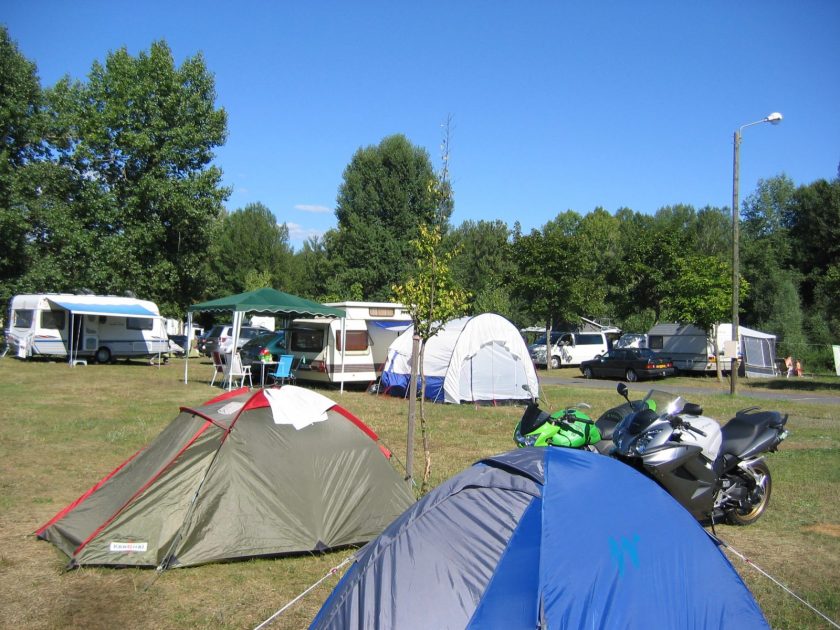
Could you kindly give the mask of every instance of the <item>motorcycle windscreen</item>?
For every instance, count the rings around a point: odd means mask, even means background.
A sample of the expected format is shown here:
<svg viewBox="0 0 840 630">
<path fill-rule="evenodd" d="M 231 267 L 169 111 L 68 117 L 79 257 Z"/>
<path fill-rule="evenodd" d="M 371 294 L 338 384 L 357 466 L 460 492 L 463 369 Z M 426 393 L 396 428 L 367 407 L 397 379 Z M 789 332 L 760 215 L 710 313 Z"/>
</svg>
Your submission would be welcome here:
<svg viewBox="0 0 840 630">
<path fill-rule="evenodd" d="M 701 627 L 730 628 L 765 628 L 769 627 L 753 597 L 723 553 L 687 511 L 650 479 L 614 460 L 584 452 L 563 449 L 565 457 L 547 456 L 543 505 L 540 583 L 549 628 L 612 627 L 647 629 Z M 601 489 L 594 495 L 590 489 Z"/>
</svg>

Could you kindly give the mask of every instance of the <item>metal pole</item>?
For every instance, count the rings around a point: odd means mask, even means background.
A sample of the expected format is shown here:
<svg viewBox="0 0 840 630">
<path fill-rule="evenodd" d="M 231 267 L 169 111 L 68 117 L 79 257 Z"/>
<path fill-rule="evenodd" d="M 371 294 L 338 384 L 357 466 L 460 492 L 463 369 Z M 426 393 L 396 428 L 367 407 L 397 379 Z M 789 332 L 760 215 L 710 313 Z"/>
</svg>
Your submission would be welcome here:
<svg viewBox="0 0 840 630">
<path fill-rule="evenodd" d="M 732 340 L 738 343 L 739 337 L 739 223 L 740 219 L 739 212 L 739 157 L 741 137 L 741 132 L 739 128 L 734 133 L 733 182 L 732 216 L 733 220 L 732 239 Z M 737 391 L 738 365 L 737 349 L 735 355 L 732 359 L 730 374 L 730 394 L 735 395 Z"/>
</svg>

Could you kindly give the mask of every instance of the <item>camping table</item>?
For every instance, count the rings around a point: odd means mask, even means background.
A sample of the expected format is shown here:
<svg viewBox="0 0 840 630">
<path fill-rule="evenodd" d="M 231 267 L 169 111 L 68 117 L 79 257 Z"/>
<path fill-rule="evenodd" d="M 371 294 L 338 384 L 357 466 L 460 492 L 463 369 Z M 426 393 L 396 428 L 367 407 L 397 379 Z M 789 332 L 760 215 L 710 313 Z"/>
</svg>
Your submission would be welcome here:
<svg viewBox="0 0 840 630">
<path fill-rule="evenodd" d="M 265 370 L 266 366 L 270 366 L 275 367 L 280 363 L 276 361 L 257 361 L 260 365 L 260 387 L 264 389 L 264 384 Z"/>
</svg>

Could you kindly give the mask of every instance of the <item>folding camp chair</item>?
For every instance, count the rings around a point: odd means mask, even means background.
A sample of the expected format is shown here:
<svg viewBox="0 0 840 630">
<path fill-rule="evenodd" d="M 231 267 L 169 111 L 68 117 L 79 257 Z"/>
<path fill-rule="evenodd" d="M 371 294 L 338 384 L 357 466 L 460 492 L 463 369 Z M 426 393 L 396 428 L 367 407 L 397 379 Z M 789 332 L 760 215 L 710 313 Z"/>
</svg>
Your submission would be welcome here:
<svg viewBox="0 0 840 630">
<path fill-rule="evenodd" d="M 213 352 L 212 357 L 214 366 L 214 370 L 213 377 L 211 381 L 210 385 L 213 386 L 217 377 L 222 374 L 223 381 L 223 385 L 225 378 L 225 365 L 223 356 L 218 352 Z"/>
<path fill-rule="evenodd" d="M 294 355 L 280 355 L 278 359 L 278 363 L 274 372 L 269 374 L 272 379 L 274 384 L 278 383 L 283 384 L 288 380 L 293 381 L 295 377 L 291 367 L 294 359 Z"/>
<path fill-rule="evenodd" d="M 225 365 L 225 381 L 228 385 L 228 387 L 232 387 L 235 379 L 240 379 L 240 387 L 244 385 L 244 381 L 247 376 L 250 387 L 253 387 L 251 369 L 251 365 L 243 366 L 239 353 L 232 353 L 224 355 L 227 361 Z"/>
</svg>

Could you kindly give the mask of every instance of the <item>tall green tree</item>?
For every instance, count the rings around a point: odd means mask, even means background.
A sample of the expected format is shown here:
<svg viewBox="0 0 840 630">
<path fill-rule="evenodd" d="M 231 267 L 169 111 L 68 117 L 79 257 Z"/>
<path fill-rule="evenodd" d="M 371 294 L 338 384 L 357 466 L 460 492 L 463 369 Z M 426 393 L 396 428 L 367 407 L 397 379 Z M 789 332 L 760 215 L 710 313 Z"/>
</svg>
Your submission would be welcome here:
<svg viewBox="0 0 840 630">
<path fill-rule="evenodd" d="M 703 330 L 712 330 L 731 316 L 731 265 L 714 256 L 692 253 L 676 260 L 677 274 L 663 303 L 665 317 L 674 321 L 691 323 Z M 748 283 L 742 282 L 739 288 L 743 295 L 748 294 Z M 719 356 L 720 350 L 717 346 L 717 334 L 713 334 L 715 355 Z M 717 378 L 721 379 L 721 362 L 716 362 Z"/>
<path fill-rule="evenodd" d="M 575 304 L 582 302 L 584 295 L 571 296 L 568 290 L 567 279 L 571 277 L 575 270 L 574 251 L 567 249 L 573 246 L 573 239 L 561 230 L 544 226 L 541 230 L 534 229 L 528 234 L 515 233 L 512 245 L 514 256 L 518 263 L 518 273 L 512 284 L 516 296 L 526 304 L 527 313 L 533 322 L 543 323 L 550 327 L 555 323 L 572 321 L 580 315 Z"/>
<path fill-rule="evenodd" d="M 585 308 L 580 314 L 589 317 L 611 317 L 615 314 L 610 299 L 619 288 L 609 282 L 616 276 L 621 265 L 622 253 L 621 238 L 618 220 L 600 207 L 582 218 L 576 233 L 576 243 L 582 254 L 577 275 L 587 297 Z"/>
<path fill-rule="evenodd" d="M 581 217 L 572 211 L 559 215 L 540 230 L 535 229 L 525 236 L 515 230 L 512 248 L 519 270 L 512 284 L 515 294 L 523 303 L 531 323 L 538 322 L 546 325 L 546 356 L 551 357 L 548 345 L 552 328 L 561 323 L 575 324 L 580 316 L 590 312 L 586 309 L 590 302 L 587 292 L 590 286 L 586 278 L 581 274 L 583 249 L 582 239 L 576 238 Z"/>
<path fill-rule="evenodd" d="M 651 312 L 654 323 L 661 320 L 664 300 L 668 293 L 668 285 L 676 275 L 675 262 L 678 256 L 682 251 L 677 236 L 669 225 L 658 223 L 657 218 L 628 210 L 622 210 L 617 217 L 620 223 L 622 266 L 616 284 L 624 288 L 624 292 L 614 296 L 616 310 L 620 318 L 627 319 L 640 312 Z"/>
<path fill-rule="evenodd" d="M 332 230 L 321 236 L 311 236 L 305 240 L 301 248 L 294 252 L 295 275 L 294 293 L 320 302 L 341 301 L 341 295 L 334 300 L 326 294 L 325 289 L 329 280 L 333 275 L 331 268 L 331 263 L 328 257 L 326 241 L 336 230 Z"/>
<path fill-rule="evenodd" d="M 795 184 L 787 177 L 783 175 L 760 181 L 755 191 L 745 199 L 742 210 L 740 256 L 742 272 L 752 287 L 750 294 L 742 299 L 743 315 L 742 321 L 745 325 L 773 331 L 783 343 L 801 345 L 803 341 L 803 319 L 799 296 L 800 272 L 792 266 L 790 233 L 786 222 L 793 210 Z"/>
<path fill-rule="evenodd" d="M 503 221 L 477 221 L 466 221 L 449 233 L 445 245 L 450 251 L 457 250 L 458 254 L 452 259 L 452 272 L 455 282 L 462 287 L 469 287 L 473 298 L 470 308 L 471 313 L 494 312 L 511 319 L 516 318 L 508 287 L 509 279 L 516 274 L 516 265 L 512 259 L 510 243 L 510 230 Z"/>
<path fill-rule="evenodd" d="M 732 224 L 730 213 L 726 208 L 707 206 L 697 212 L 691 237 L 693 244 L 694 251 L 699 254 L 714 256 L 724 261 L 731 260 Z"/>
<path fill-rule="evenodd" d="M 439 224 L 445 229 L 451 210 L 451 201 L 440 207 L 435 192 L 436 176 L 427 151 L 411 144 L 404 135 L 385 137 L 378 145 L 358 149 L 344 173 L 337 200 L 336 215 L 338 222 L 336 238 L 330 242 L 329 254 L 334 274 L 330 280 L 329 293 L 337 294 L 355 285 L 365 298 L 370 300 L 389 299 L 392 285 L 402 281 L 409 274 L 412 257 L 411 242 L 419 236 L 419 225 Z"/>
<path fill-rule="evenodd" d="M 802 357 L 807 344 L 805 336 L 805 320 L 798 289 L 799 281 L 799 274 L 797 270 L 776 268 L 769 271 L 768 276 L 759 278 L 745 301 L 745 315 L 758 316 L 750 325 L 760 330 L 769 331 L 776 335 L 778 344 L 777 355 Z"/>
<path fill-rule="evenodd" d="M 109 54 L 104 63 L 94 62 L 86 82 L 72 82 L 66 77 L 48 92 L 55 162 L 71 181 L 62 183 L 60 176 L 53 187 L 54 198 L 36 204 L 46 223 L 40 245 L 45 261 L 57 251 L 49 235 L 62 215 L 69 220 L 67 229 L 76 232 L 80 225 L 86 234 L 67 234 L 68 241 L 90 262 L 79 281 L 95 291 L 119 292 L 129 290 L 158 302 L 164 314 L 181 314 L 187 304 L 203 297 L 209 281 L 208 252 L 214 221 L 219 218 L 228 190 L 221 186 L 221 171 L 211 164 L 214 148 L 225 142 L 226 113 L 216 108 L 214 82 L 200 54 L 189 58 L 177 68 L 168 45 L 160 40 L 134 58 L 125 48 Z M 72 264 L 67 256 L 57 255 L 54 265 Z M 74 288 L 66 286 L 49 286 L 41 290 Z M 58 216 L 49 216 L 58 207 Z"/>
<path fill-rule="evenodd" d="M 813 304 L 815 288 L 831 266 L 840 263 L 840 178 L 831 181 L 819 180 L 796 189 L 785 219 L 790 232 L 792 249 L 791 256 L 792 264 L 802 273 L 804 281 L 802 288 L 803 299 L 806 304 Z"/>
<path fill-rule="evenodd" d="M 36 159 L 42 157 L 45 144 L 43 140 L 44 125 L 42 92 L 35 65 L 24 57 L 4 26 L 0 26 L 0 139 L 0 236 L 0 306 L 5 313 L 5 303 L 20 287 L 19 280 L 26 272 L 28 257 L 28 219 L 25 202 L 24 170 Z"/>
<path fill-rule="evenodd" d="M 214 245 L 211 265 L 218 283 L 217 293 L 237 293 L 249 290 L 249 285 L 257 281 L 263 285 L 286 291 L 291 290 L 291 276 L 290 271 L 292 256 L 288 227 L 284 224 L 278 224 L 274 215 L 264 204 L 257 202 L 248 205 L 225 216 L 222 221 Z"/>
<path fill-rule="evenodd" d="M 840 177 L 831 181 L 818 180 L 808 185 L 797 188 L 786 221 L 790 231 L 792 251 L 791 256 L 792 264 L 799 272 L 803 279 L 800 289 L 802 303 L 806 310 L 805 324 L 810 342 L 822 344 L 823 353 L 819 356 L 806 357 L 811 362 L 828 363 L 830 359 L 828 344 L 835 343 L 840 336 L 840 318 L 837 307 L 840 302 L 840 286 L 837 281 L 840 265 Z"/>
</svg>

